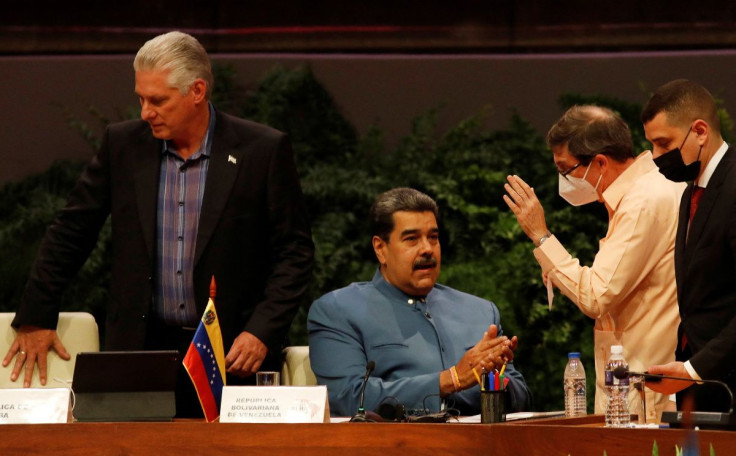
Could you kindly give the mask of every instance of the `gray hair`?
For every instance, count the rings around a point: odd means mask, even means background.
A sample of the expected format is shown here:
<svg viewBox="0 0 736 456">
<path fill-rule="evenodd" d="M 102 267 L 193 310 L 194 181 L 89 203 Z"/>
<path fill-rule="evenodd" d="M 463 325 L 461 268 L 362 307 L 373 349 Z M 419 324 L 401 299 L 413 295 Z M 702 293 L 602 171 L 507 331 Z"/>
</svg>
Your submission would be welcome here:
<svg viewBox="0 0 736 456">
<path fill-rule="evenodd" d="M 427 195 L 414 189 L 402 187 L 403 188 L 394 188 L 379 195 L 370 208 L 370 227 L 372 236 L 378 236 L 386 242 L 389 242 L 390 235 L 394 228 L 394 223 L 393 214 L 398 211 L 421 212 L 431 211 L 437 220 L 439 214 L 438 207 L 435 201 Z"/>
<path fill-rule="evenodd" d="M 148 41 L 141 47 L 136 56 L 133 65 L 135 71 L 145 71 L 170 70 L 168 81 L 170 86 L 178 89 L 182 94 L 186 94 L 196 80 L 200 78 L 204 80 L 207 86 L 206 99 L 210 100 L 214 80 L 209 57 L 206 51 L 196 38 L 183 32 L 174 31 L 158 36 Z"/>
</svg>

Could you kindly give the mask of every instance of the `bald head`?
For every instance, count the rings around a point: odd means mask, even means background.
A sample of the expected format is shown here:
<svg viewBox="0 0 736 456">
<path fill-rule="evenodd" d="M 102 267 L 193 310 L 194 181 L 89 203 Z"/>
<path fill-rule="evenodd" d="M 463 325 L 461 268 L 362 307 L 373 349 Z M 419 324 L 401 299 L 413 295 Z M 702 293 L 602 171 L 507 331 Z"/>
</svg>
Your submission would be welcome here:
<svg viewBox="0 0 736 456">
<path fill-rule="evenodd" d="M 601 154 L 607 156 L 615 161 L 623 163 L 634 157 L 633 148 L 630 131 L 626 123 L 610 109 L 591 105 L 576 106 L 569 108 L 558 121 L 552 126 L 547 135 L 547 142 L 550 147 L 566 146 L 570 153 L 583 164 L 588 165 L 596 154 Z"/>
</svg>

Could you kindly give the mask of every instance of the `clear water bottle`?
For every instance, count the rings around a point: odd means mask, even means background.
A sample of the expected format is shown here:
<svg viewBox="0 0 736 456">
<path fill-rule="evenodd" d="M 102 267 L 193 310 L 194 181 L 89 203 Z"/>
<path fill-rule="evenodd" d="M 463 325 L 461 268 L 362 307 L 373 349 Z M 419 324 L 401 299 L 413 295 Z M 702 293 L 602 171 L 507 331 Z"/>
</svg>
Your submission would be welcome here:
<svg viewBox="0 0 736 456">
<path fill-rule="evenodd" d="M 583 364 L 580 359 L 580 353 L 576 352 L 571 352 L 568 356 L 568 362 L 564 374 L 565 408 L 565 417 L 586 416 L 586 378 Z"/>
<path fill-rule="evenodd" d="M 611 348 L 611 355 L 605 366 L 605 381 L 607 397 L 607 401 L 605 419 L 607 427 L 629 427 L 630 423 L 630 415 L 628 403 L 629 382 L 629 378 L 619 379 L 613 375 L 615 368 L 622 367 L 628 371 L 628 364 L 623 355 L 623 346 L 614 344 Z"/>
</svg>

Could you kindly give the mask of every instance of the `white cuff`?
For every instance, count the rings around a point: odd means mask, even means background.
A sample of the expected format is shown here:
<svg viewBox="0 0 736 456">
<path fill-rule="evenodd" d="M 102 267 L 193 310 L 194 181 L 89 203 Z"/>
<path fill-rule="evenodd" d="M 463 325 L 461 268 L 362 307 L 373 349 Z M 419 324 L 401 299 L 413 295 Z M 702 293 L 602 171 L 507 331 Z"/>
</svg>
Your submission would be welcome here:
<svg viewBox="0 0 736 456">
<path fill-rule="evenodd" d="M 689 360 L 684 362 L 684 366 L 691 378 L 695 380 L 702 380 L 702 379 L 695 370 L 692 366 Z"/>
</svg>

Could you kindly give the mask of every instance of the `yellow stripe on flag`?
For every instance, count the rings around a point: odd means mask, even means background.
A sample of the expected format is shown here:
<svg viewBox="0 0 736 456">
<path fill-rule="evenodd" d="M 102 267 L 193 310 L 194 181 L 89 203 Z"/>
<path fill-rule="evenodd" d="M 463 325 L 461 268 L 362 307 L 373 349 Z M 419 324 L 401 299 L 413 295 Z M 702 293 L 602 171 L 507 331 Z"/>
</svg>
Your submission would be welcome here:
<svg viewBox="0 0 736 456">
<path fill-rule="evenodd" d="M 202 318 L 206 330 L 210 341 L 223 382 L 223 386 L 226 383 L 225 360 L 224 347 L 219 322 L 213 299 L 210 298 Z M 206 320 L 209 313 L 210 316 L 210 310 L 214 316 L 214 321 L 210 321 L 209 324 Z"/>
</svg>

